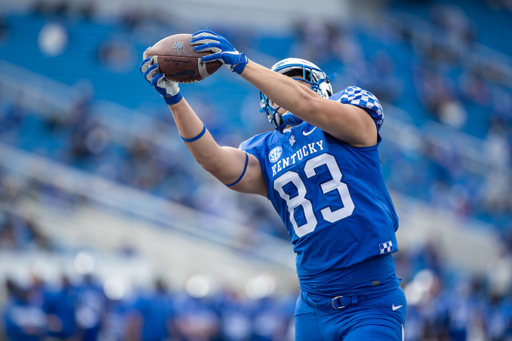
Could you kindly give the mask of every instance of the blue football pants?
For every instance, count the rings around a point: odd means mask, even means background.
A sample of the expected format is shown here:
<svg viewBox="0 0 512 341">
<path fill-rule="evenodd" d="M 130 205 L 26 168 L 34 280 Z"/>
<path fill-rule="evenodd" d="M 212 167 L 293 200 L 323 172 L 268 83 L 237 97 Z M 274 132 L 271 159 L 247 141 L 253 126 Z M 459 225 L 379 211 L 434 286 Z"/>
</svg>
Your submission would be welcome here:
<svg viewBox="0 0 512 341">
<path fill-rule="evenodd" d="M 407 303 L 403 290 L 398 287 L 389 292 L 374 296 L 341 309 L 334 309 L 331 305 L 331 299 L 324 299 L 302 292 L 297 301 L 295 312 L 295 335 L 296 341 L 365 341 L 369 340 L 390 341 L 404 341 L 403 333 L 405 321 Z"/>
</svg>

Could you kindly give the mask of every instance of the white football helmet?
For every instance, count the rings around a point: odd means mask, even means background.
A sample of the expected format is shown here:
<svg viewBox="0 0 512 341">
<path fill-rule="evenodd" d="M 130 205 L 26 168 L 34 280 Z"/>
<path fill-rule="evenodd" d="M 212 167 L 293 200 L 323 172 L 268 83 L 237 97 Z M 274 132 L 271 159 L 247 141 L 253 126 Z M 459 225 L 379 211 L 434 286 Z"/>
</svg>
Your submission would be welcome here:
<svg viewBox="0 0 512 341">
<path fill-rule="evenodd" d="M 326 74 L 317 66 L 311 62 L 303 59 L 295 58 L 287 58 L 276 63 L 271 69 L 271 70 L 300 80 L 310 84 L 312 90 L 316 92 L 320 97 L 329 98 L 333 93 L 332 87 Z M 260 92 L 260 101 L 261 111 L 266 113 L 270 123 L 274 123 L 281 132 L 287 126 L 298 125 L 304 121 L 288 112 L 282 115 L 278 113 L 278 108 L 274 108 L 271 102 L 266 95 Z"/>
</svg>

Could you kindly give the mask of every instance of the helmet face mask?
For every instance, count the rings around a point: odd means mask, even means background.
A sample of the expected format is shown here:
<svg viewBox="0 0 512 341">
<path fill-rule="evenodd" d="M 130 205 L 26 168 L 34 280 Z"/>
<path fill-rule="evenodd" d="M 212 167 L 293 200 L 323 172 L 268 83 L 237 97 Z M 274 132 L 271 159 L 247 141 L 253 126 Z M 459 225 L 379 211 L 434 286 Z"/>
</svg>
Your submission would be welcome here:
<svg viewBox="0 0 512 341">
<path fill-rule="evenodd" d="M 309 84 L 311 89 L 320 96 L 328 99 L 333 93 L 331 84 L 326 74 L 314 64 L 306 60 L 297 58 L 289 58 L 281 61 L 272 66 L 271 70 L 282 74 L 303 82 Z M 303 121 L 289 112 L 282 114 L 277 113 L 279 108 L 274 108 L 270 99 L 264 94 L 260 92 L 260 101 L 261 111 L 266 113 L 270 123 L 274 123 L 278 129 L 282 132 L 285 127 L 299 124 Z"/>
</svg>

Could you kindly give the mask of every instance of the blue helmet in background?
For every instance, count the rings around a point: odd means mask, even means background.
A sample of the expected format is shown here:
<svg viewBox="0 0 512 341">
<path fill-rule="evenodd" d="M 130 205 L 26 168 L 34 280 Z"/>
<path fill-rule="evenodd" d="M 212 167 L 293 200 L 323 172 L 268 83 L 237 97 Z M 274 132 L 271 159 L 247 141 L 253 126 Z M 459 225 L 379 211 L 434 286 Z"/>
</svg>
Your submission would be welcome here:
<svg viewBox="0 0 512 341">
<path fill-rule="evenodd" d="M 320 97 L 329 98 L 333 93 L 332 87 L 326 74 L 316 65 L 306 60 L 297 58 L 287 58 L 276 63 L 271 69 L 271 70 L 285 75 L 294 78 L 296 77 L 309 84 L 312 90 L 316 92 Z M 278 129 L 282 132 L 285 127 L 297 125 L 304 121 L 289 112 L 282 114 L 277 113 L 279 108 L 274 108 L 270 99 L 264 94 L 260 92 L 260 101 L 261 111 L 266 113 L 270 123 L 274 123 Z"/>
</svg>

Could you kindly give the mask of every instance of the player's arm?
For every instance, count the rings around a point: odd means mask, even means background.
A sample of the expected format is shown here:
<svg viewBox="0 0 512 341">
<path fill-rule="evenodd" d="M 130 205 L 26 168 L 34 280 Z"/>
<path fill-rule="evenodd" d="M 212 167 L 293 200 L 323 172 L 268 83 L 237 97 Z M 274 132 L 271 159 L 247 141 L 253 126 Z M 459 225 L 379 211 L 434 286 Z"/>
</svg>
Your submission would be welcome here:
<svg viewBox="0 0 512 341">
<path fill-rule="evenodd" d="M 358 107 L 323 98 L 310 89 L 309 85 L 272 71 L 250 60 L 241 76 L 252 84 L 267 96 L 272 101 L 307 122 L 327 132 L 338 139 L 357 147 L 370 146 L 377 144 L 377 128 L 371 116 L 362 109 Z"/>
<path fill-rule="evenodd" d="M 298 117 L 323 130 L 335 137 L 356 147 L 376 145 L 377 141 L 377 128 L 372 118 L 362 109 L 351 105 L 347 105 L 321 97 L 302 83 L 284 75 L 272 71 L 248 59 L 243 53 L 239 53 L 225 38 L 207 30 L 194 33 L 191 43 L 197 51 L 210 51 L 214 54 L 202 58 L 204 62 L 219 60 L 232 71 L 238 73 L 274 102 Z"/>
<path fill-rule="evenodd" d="M 208 131 L 185 99 L 184 99 L 177 104 L 173 105 L 169 105 L 181 135 L 185 141 L 191 141 L 185 143 L 187 147 L 198 163 L 207 171 L 228 187 L 239 192 L 259 194 L 266 197 L 267 191 L 262 171 L 259 162 L 256 157 L 238 149 L 227 146 L 219 146 Z M 199 139 L 195 139 L 202 134 L 203 134 Z"/>
<path fill-rule="evenodd" d="M 262 171 L 257 158 L 236 148 L 219 146 L 207 129 L 204 124 L 180 93 L 178 83 L 167 80 L 163 74 L 159 73 L 158 66 L 151 57 L 142 62 L 141 70 L 146 78 L 162 96 L 170 108 L 182 139 L 191 153 L 199 164 L 229 188 L 240 192 L 258 194 L 267 197 L 267 190 Z"/>
</svg>

